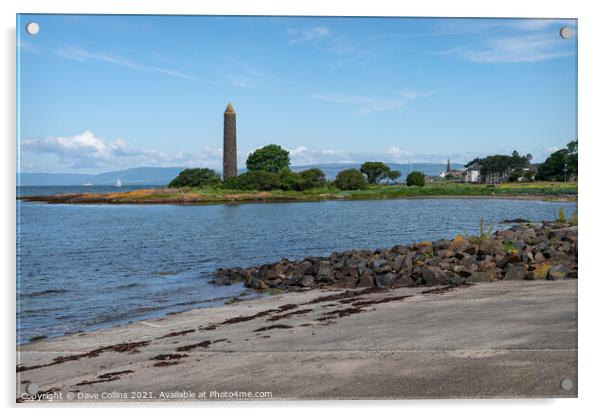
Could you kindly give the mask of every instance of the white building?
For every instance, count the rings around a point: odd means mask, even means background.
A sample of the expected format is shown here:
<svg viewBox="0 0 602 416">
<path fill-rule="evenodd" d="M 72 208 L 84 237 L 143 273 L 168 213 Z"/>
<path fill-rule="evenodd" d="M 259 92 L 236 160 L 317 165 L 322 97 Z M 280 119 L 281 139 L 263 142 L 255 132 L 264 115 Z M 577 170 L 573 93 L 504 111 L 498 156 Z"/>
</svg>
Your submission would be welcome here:
<svg viewBox="0 0 602 416">
<path fill-rule="evenodd" d="M 471 167 L 465 170 L 462 175 L 462 180 L 463 182 L 472 183 L 480 183 L 480 171 L 478 166 L 474 166 L 476 167 Z"/>
</svg>

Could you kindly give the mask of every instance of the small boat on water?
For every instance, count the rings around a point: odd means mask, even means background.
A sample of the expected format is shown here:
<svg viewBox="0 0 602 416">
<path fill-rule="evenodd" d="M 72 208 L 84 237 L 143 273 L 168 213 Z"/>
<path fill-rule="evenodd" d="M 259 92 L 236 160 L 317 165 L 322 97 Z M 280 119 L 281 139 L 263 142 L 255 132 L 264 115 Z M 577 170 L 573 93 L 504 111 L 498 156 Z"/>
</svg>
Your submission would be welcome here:
<svg viewBox="0 0 602 416">
<path fill-rule="evenodd" d="M 92 184 L 94 183 L 89 182 L 83 182 L 81 186 L 89 187 L 94 185 Z"/>
<path fill-rule="evenodd" d="M 118 178 L 116 182 L 115 187 L 122 187 L 122 183 L 120 178 Z"/>
</svg>

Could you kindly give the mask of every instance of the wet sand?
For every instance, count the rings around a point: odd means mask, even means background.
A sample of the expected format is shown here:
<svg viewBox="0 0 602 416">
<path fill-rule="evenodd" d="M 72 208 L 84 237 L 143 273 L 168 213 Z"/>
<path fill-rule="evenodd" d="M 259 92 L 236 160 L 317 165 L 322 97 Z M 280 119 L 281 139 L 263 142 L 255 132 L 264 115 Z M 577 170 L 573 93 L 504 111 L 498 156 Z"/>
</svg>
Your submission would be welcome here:
<svg viewBox="0 0 602 416">
<path fill-rule="evenodd" d="M 120 327 L 36 342 L 22 346 L 17 351 L 17 399 L 51 399 L 55 401 L 153 400 L 186 400 L 247 399 L 237 392 L 258 393 L 249 400 L 318 399 L 543 397 L 577 397 L 577 280 L 500 282 L 450 288 L 404 288 L 389 290 L 367 289 L 287 293 L 214 308 L 199 309 Z M 561 380 L 571 378 L 574 387 L 569 391 L 561 389 Z M 39 386 L 38 395 L 31 397 L 26 394 L 34 382 Z"/>
</svg>

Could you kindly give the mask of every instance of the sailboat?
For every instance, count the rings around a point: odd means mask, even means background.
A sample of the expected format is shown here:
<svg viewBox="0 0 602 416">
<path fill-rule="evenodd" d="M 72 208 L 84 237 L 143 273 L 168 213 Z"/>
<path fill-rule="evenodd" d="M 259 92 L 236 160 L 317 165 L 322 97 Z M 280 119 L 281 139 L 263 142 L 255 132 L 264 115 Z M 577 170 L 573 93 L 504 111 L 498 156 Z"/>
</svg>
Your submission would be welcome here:
<svg viewBox="0 0 602 416">
<path fill-rule="evenodd" d="M 115 187 L 122 187 L 122 183 L 120 178 L 118 178 L 116 182 Z"/>
</svg>

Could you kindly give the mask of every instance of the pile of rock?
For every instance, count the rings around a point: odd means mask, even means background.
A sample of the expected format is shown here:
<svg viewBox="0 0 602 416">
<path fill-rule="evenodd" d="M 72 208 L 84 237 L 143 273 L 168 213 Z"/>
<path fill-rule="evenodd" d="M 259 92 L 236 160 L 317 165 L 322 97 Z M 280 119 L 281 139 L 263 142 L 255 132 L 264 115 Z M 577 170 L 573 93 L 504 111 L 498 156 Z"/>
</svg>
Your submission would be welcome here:
<svg viewBox="0 0 602 416">
<path fill-rule="evenodd" d="M 577 277 L 577 227 L 559 223 L 518 224 L 509 229 L 475 237 L 458 236 L 452 240 L 440 240 L 432 242 L 422 242 L 406 246 L 398 245 L 389 249 L 355 250 L 339 253 L 335 252 L 327 257 L 308 257 L 294 262 L 284 258 L 275 263 L 248 268 L 219 269 L 213 283 L 223 285 L 243 281 L 246 287 L 261 290 L 276 288 L 291 290 L 301 290 L 315 288 L 395 287 L 425 285 L 459 285 L 469 283 L 502 280 L 564 279 Z"/>
</svg>

